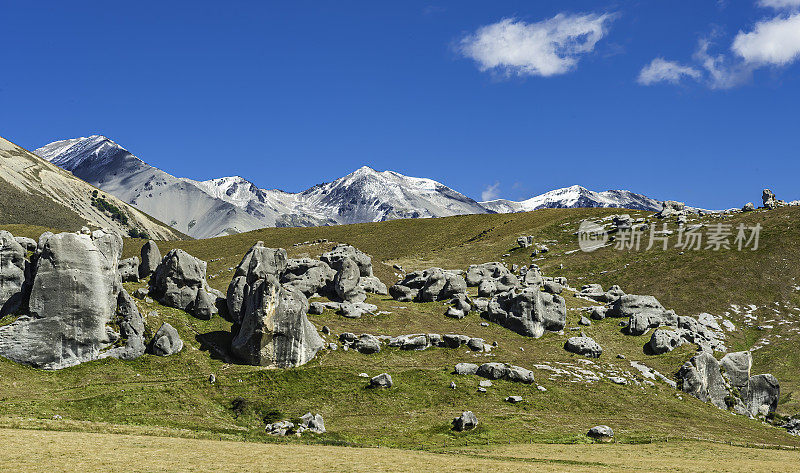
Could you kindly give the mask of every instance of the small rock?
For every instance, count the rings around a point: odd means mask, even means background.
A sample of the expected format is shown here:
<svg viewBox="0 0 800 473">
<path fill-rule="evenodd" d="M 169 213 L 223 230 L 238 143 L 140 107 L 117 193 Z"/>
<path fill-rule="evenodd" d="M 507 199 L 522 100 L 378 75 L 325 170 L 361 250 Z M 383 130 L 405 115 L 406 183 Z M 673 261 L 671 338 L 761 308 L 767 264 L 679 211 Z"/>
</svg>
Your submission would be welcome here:
<svg viewBox="0 0 800 473">
<path fill-rule="evenodd" d="M 546 392 L 547 390 L 544 386 L 538 385 L 537 384 L 537 389 L 542 392 Z"/>
<path fill-rule="evenodd" d="M 216 382 L 216 378 L 214 374 L 210 374 L 208 380 L 210 384 L 214 384 Z"/>
<path fill-rule="evenodd" d="M 383 373 L 370 379 L 370 387 L 377 388 L 390 388 L 394 385 L 391 377 L 388 373 Z"/>
<path fill-rule="evenodd" d="M 610 442 L 613 438 L 614 434 L 612 429 L 605 425 L 599 425 L 590 429 L 586 436 L 602 442 Z"/>
<path fill-rule="evenodd" d="M 479 387 L 478 390 L 478 392 L 485 393 L 487 392 L 487 389 L 483 387 Z"/>
<path fill-rule="evenodd" d="M 509 396 L 505 398 L 505 401 L 512 403 L 518 403 L 523 401 L 523 398 L 520 396 Z"/>
<path fill-rule="evenodd" d="M 482 380 L 479 382 L 479 386 L 484 387 L 484 388 L 493 386 L 493 383 L 489 380 Z"/>
</svg>

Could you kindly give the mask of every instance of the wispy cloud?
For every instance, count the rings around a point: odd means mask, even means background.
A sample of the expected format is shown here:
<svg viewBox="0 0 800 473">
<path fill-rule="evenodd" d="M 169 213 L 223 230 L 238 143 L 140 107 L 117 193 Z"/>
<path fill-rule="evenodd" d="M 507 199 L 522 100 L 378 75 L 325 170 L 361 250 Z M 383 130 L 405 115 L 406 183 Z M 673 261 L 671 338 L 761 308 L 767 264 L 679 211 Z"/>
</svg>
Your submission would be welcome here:
<svg viewBox="0 0 800 473">
<path fill-rule="evenodd" d="M 759 6 L 764 7 L 778 9 L 795 9 L 800 8 L 800 0 L 760 0 L 757 2 Z"/>
<path fill-rule="evenodd" d="M 643 85 L 651 85 L 661 82 L 677 84 L 685 77 L 690 77 L 714 89 L 725 89 L 734 87 L 749 81 L 754 71 L 760 68 L 771 66 L 776 67 L 786 66 L 800 59 L 800 12 L 789 15 L 780 15 L 770 19 L 757 22 L 750 32 L 738 31 L 728 51 L 712 52 L 713 44 L 710 39 L 701 39 L 693 56 L 694 65 L 682 65 L 677 62 L 658 57 L 640 71 L 637 82 Z M 795 8 L 800 7 L 800 0 L 759 0 L 758 5 L 778 9 Z"/>
<path fill-rule="evenodd" d="M 637 79 L 637 82 L 643 85 L 650 85 L 661 82 L 676 84 L 680 83 L 682 79 L 687 78 L 698 80 L 702 75 L 700 71 L 690 66 L 685 66 L 673 61 L 669 61 L 662 58 L 656 58 L 641 70 Z"/>
<path fill-rule="evenodd" d="M 597 42 L 606 35 L 609 23 L 613 18 L 613 14 L 592 14 L 574 15 L 561 13 L 552 18 L 534 23 L 529 23 L 511 18 L 507 18 L 495 23 L 480 27 L 476 32 L 461 39 L 458 49 L 461 54 L 476 61 L 480 71 L 493 71 L 508 76 L 541 76 L 546 77 L 565 73 L 575 68 L 581 56 L 593 51 Z"/>
<path fill-rule="evenodd" d="M 481 194 L 481 201 L 485 201 L 494 200 L 499 197 L 500 185 L 499 181 L 493 184 L 487 185 L 484 190 Z"/>
</svg>

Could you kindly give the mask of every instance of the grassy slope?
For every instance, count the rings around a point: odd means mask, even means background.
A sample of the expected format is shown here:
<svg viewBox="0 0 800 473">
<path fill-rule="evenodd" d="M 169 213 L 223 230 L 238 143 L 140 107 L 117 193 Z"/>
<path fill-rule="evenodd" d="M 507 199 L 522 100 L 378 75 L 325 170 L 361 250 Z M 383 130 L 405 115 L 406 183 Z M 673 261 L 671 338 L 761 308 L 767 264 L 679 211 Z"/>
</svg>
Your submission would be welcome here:
<svg viewBox="0 0 800 473">
<path fill-rule="evenodd" d="M 223 437 L 267 440 L 262 432 L 264 418 L 296 417 L 310 410 L 325 415 L 329 440 L 408 447 L 493 441 L 582 441 L 585 430 L 598 423 L 612 424 L 621 441 L 640 442 L 655 437 L 699 437 L 738 442 L 798 444 L 781 430 L 729 414 L 679 394 L 659 382 L 656 389 L 614 385 L 606 381 L 590 384 L 550 380 L 547 371 L 535 370 L 537 382 L 548 390 L 498 381 L 485 395 L 477 392 L 478 378 L 450 376 L 454 362 L 484 360 L 511 362 L 528 367 L 541 362 L 581 364 L 561 348 L 570 331 L 532 341 L 495 325 L 483 328 L 474 313 L 460 322 L 443 317 L 443 304 L 400 304 L 387 298 L 374 297 L 370 300 L 392 314 L 350 320 L 328 313 L 310 318 L 318 327 L 326 323 L 336 334 L 347 331 L 394 335 L 415 332 L 463 333 L 499 342 L 491 357 L 459 350 L 435 349 L 412 353 L 392 349 L 370 356 L 345 351 L 325 352 L 301 369 L 270 370 L 227 363 L 219 348 L 227 346 L 229 324 L 222 320 L 198 321 L 180 311 L 142 303 L 142 312 L 159 311 L 146 321 L 152 331 L 165 319 L 178 328 L 188 347 L 170 359 L 147 356 L 132 362 L 104 360 L 56 372 L 41 372 L 0 359 L 0 400 L 9 418 L 49 418 L 58 413 L 66 419 L 189 429 Z M 387 284 L 393 282 L 392 262 L 412 269 L 435 265 L 452 268 L 498 259 L 508 252 L 507 262 L 529 262 L 529 251 L 513 249 L 518 235 L 532 234 L 540 241 L 550 241 L 551 252 L 539 263 L 548 275 L 565 275 L 575 287 L 584 282 L 619 283 L 627 292 L 652 294 L 680 314 L 693 315 L 705 310 L 721 315 L 731 303 L 760 305 L 785 300 L 796 302 L 791 287 L 797 274 L 797 253 L 799 208 L 735 216 L 730 222 L 759 220 L 766 228 L 762 236 L 762 249 L 756 252 L 701 252 L 655 251 L 626 254 L 607 248 L 591 254 L 563 252 L 577 248 L 573 233 L 581 219 L 614 213 L 600 209 L 538 211 L 525 214 L 464 216 L 431 220 L 413 220 L 319 228 L 268 229 L 218 239 L 160 243 L 162 251 L 178 246 L 209 262 L 210 284 L 224 291 L 234 267 L 248 248 L 259 239 L 271 246 L 288 248 L 292 256 L 320 254 L 333 244 L 291 246 L 295 243 L 318 238 L 350 243 L 372 255 L 377 273 Z M 774 343 L 756 352 L 755 372 L 771 371 L 781 379 L 783 390 L 781 412 L 792 414 L 798 410 L 792 395 L 798 389 L 796 335 L 783 325 L 772 333 L 746 329 L 730 340 L 731 346 L 744 349 L 766 334 L 783 334 L 784 343 Z M 612 319 L 584 329 L 606 349 L 594 370 L 607 373 L 631 368 L 615 354 L 642 361 L 667 374 L 677 369 L 693 350 L 687 345 L 666 356 L 650 357 L 641 352 L 647 337 L 624 337 Z M 482 423 L 477 431 L 455 435 L 448 430 L 449 420 L 466 408 L 475 411 Z M 358 372 L 391 372 L 398 386 L 388 391 L 369 391 Z M 137 254 L 141 241 L 127 240 L 126 256 Z M 523 395 L 524 403 L 513 405 L 503 402 L 505 395 Z M 235 398 L 246 401 L 239 413 L 230 408 Z M 569 311 L 568 327 L 576 326 L 576 311 Z M 585 303 L 567 295 L 571 309 Z M 218 376 L 215 386 L 206 381 L 211 372 Z M 741 319 L 731 313 L 730 317 L 740 327 Z M 448 389 L 452 379 L 459 388 Z"/>
</svg>

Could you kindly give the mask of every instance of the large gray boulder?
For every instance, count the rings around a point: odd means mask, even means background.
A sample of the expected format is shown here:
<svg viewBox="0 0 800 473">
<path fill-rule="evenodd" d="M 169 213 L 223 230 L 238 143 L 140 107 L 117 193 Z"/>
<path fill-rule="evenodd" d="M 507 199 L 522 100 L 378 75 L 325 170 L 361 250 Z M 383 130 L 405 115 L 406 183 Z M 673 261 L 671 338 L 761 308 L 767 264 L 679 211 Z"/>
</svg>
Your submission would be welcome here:
<svg viewBox="0 0 800 473">
<path fill-rule="evenodd" d="M 162 260 L 162 257 L 159 248 L 153 240 L 150 240 L 143 245 L 140 251 L 140 255 L 139 276 L 141 280 L 151 275 L 156 269 Z"/>
<path fill-rule="evenodd" d="M 157 331 L 150 343 L 149 348 L 149 352 L 154 355 L 161 356 L 169 356 L 177 353 L 181 351 L 183 347 L 183 343 L 176 329 L 171 324 L 164 322 Z"/>
<path fill-rule="evenodd" d="M 281 286 L 275 277 L 267 277 L 255 281 L 248 285 L 241 309 L 241 324 L 232 341 L 232 352 L 239 358 L 250 365 L 271 366 L 285 368 L 303 365 L 312 359 L 323 346 L 324 342 L 306 316 L 308 309 L 308 302 L 304 295 L 295 288 Z"/>
<path fill-rule="evenodd" d="M 542 336 L 545 331 L 559 331 L 563 329 L 566 323 L 566 307 L 565 300 L 559 295 L 542 292 L 536 287 L 526 287 L 518 293 L 514 291 L 503 293 L 496 296 L 489 302 L 487 310 L 483 315 L 488 319 L 522 335 L 538 338 Z"/>
<path fill-rule="evenodd" d="M 219 312 L 216 306 L 216 301 L 217 297 L 213 294 L 209 293 L 205 288 L 198 289 L 195 301 L 191 304 L 190 309 L 193 315 L 198 318 L 204 320 L 209 320 Z"/>
<path fill-rule="evenodd" d="M 32 271 L 28 305 L 30 315 L 21 316 L 14 322 L 0 328 L 0 355 L 20 363 L 46 369 L 58 369 L 109 356 L 104 352 L 120 337 L 109 325 L 116 315 L 117 301 L 121 283 L 117 270 L 123 242 L 119 235 L 98 230 L 90 234 L 63 233 L 56 235 L 48 232 L 41 237 L 35 264 Z"/>
<path fill-rule="evenodd" d="M 654 331 L 648 344 L 648 348 L 652 354 L 657 355 L 663 354 L 671 351 L 683 343 L 683 339 L 678 332 L 671 330 L 658 329 Z"/>
<path fill-rule="evenodd" d="M 23 301 L 23 288 L 26 278 L 26 249 L 8 232 L 4 230 L 0 232 L 0 317 L 18 310 Z"/>
<path fill-rule="evenodd" d="M 596 341 L 589 337 L 583 336 L 578 337 L 571 337 L 565 342 L 564 349 L 569 352 L 592 358 L 599 358 L 602 353 L 602 348 Z"/>
<path fill-rule="evenodd" d="M 288 264 L 288 259 L 285 249 L 265 248 L 263 241 L 259 241 L 250 248 L 234 271 L 233 278 L 227 289 L 227 305 L 229 315 L 234 323 L 241 323 L 243 314 L 242 308 L 247 287 L 260 279 L 271 278 L 277 282 L 281 275 L 286 271 Z"/>
<path fill-rule="evenodd" d="M 683 391 L 705 402 L 710 402 L 716 406 L 723 409 L 727 407 L 725 399 L 730 394 L 721 372 L 719 364 L 712 354 L 704 351 L 693 357 L 682 366 L 678 373 L 679 384 Z"/>
<path fill-rule="evenodd" d="M 741 390 L 742 388 L 746 386 L 751 376 L 752 360 L 752 354 L 748 351 L 727 353 L 720 361 L 720 366 L 724 375 L 729 381 L 730 385 Z"/>
<path fill-rule="evenodd" d="M 191 311 L 198 297 L 198 293 L 201 289 L 209 293 L 213 293 L 206 280 L 206 262 L 194 257 L 181 249 L 173 249 L 168 252 L 156 269 L 150 280 L 150 295 L 165 306 Z"/>
<path fill-rule="evenodd" d="M 338 262 L 340 267 L 333 280 L 334 290 L 337 297 L 343 301 L 357 303 L 364 302 L 366 298 L 365 290 L 359 284 L 360 276 L 359 267 L 355 261 L 347 257 L 342 257 Z"/>
<path fill-rule="evenodd" d="M 744 406 L 745 413 L 751 416 L 766 416 L 776 410 L 780 393 L 780 389 L 778 381 L 772 374 L 761 374 L 750 378 L 740 391 L 740 398 Z"/>
</svg>

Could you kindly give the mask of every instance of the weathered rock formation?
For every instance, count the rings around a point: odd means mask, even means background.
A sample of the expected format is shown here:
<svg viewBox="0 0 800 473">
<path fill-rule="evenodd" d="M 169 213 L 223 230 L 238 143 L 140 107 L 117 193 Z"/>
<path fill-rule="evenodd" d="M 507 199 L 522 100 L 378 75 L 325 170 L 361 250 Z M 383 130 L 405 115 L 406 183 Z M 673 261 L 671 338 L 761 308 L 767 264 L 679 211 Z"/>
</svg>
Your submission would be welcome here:
<svg viewBox="0 0 800 473">
<path fill-rule="evenodd" d="M 527 287 L 518 292 L 512 291 L 499 294 L 490 301 L 484 316 L 488 319 L 520 334 L 537 338 L 541 337 L 545 331 L 559 331 L 563 329 L 566 323 L 566 309 L 565 300 L 558 295 L 543 292 L 535 287 Z"/>
<path fill-rule="evenodd" d="M 232 352 L 239 358 L 249 364 L 265 366 L 288 367 L 303 365 L 313 358 L 324 342 L 306 316 L 309 306 L 307 298 L 296 287 L 280 285 L 279 276 L 287 266 L 285 250 L 264 247 L 262 242 L 258 242 L 247 253 L 237 268 L 228 290 L 228 305 L 231 316 L 236 323 L 234 327 L 235 332 L 231 346 Z"/>
<path fill-rule="evenodd" d="M 208 311 L 215 313 L 216 309 L 209 309 L 206 303 L 210 298 L 216 299 L 218 293 L 209 286 L 206 279 L 206 262 L 194 257 L 181 249 L 174 249 L 169 251 L 157 267 L 150 280 L 150 295 L 163 305 L 184 310 L 192 313 L 199 318 L 209 318 Z M 198 301 L 201 305 L 195 311 Z"/>
</svg>

